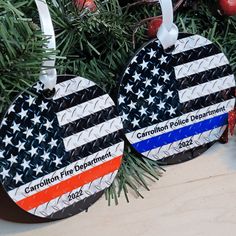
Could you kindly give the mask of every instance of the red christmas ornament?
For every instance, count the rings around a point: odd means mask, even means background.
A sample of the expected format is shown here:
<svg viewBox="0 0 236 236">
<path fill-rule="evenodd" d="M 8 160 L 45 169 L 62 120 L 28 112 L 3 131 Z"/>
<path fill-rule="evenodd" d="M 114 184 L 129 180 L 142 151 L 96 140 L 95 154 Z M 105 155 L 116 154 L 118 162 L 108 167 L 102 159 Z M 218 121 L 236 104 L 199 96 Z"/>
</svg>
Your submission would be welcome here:
<svg viewBox="0 0 236 236">
<path fill-rule="evenodd" d="M 158 30 L 160 27 L 162 23 L 162 18 L 160 17 L 158 17 L 154 19 L 149 22 L 148 27 L 148 36 L 151 38 L 155 38 L 157 35 Z"/>
<path fill-rule="evenodd" d="M 229 112 L 228 115 L 228 127 L 225 131 L 221 138 L 220 137 L 220 142 L 223 143 L 228 143 L 229 133 L 229 131 L 232 136 L 234 135 L 234 131 L 236 126 L 236 107 L 234 110 Z"/>
<path fill-rule="evenodd" d="M 228 16 L 232 16 L 236 15 L 236 0 L 219 0 L 219 3 L 220 9 L 222 13 L 223 14 Z"/>
<path fill-rule="evenodd" d="M 234 133 L 234 130 L 236 126 L 236 109 L 233 111 L 229 112 L 228 116 L 228 120 L 230 133 L 233 137 Z"/>
<path fill-rule="evenodd" d="M 97 10 L 97 7 L 94 1 L 92 0 L 74 0 L 75 6 L 80 10 L 84 9 L 88 9 L 91 12 L 93 12 Z"/>
</svg>

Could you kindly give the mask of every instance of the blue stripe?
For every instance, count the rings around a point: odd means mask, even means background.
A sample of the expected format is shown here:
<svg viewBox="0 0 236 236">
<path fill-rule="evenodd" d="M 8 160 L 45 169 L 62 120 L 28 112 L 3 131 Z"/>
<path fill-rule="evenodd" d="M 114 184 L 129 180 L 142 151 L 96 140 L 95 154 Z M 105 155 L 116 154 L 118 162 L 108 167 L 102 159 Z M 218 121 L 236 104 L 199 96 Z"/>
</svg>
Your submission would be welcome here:
<svg viewBox="0 0 236 236">
<path fill-rule="evenodd" d="M 221 115 L 198 123 L 181 128 L 161 135 L 142 141 L 133 144 L 133 147 L 137 150 L 142 153 L 162 146 L 167 145 L 180 140 L 211 130 L 225 125 L 228 124 L 228 113 Z"/>
</svg>

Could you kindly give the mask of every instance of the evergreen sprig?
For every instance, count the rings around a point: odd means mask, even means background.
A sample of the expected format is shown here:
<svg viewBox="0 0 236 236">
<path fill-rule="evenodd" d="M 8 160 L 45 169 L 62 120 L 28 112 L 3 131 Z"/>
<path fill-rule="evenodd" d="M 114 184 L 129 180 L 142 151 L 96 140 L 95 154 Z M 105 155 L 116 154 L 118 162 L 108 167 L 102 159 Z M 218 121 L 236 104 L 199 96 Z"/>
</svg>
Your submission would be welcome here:
<svg viewBox="0 0 236 236">
<path fill-rule="evenodd" d="M 77 9 L 71 0 L 48 0 L 54 24 L 57 40 L 58 55 L 57 64 L 58 73 L 65 73 L 83 76 L 96 82 L 110 93 L 115 100 L 120 75 L 126 64 L 140 46 L 147 41 L 146 25 L 141 25 L 135 34 L 136 48 L 133 48 L 132 36 L 138 22 L 145 18 L 160 15 L 160 10 L 158 4 L 146 5 L 135 7 L 128 7 L 123 4 L 121 8 L 118 0 L 109 0 L 97 1 L 97 12 L 91 12 Z M 0 0 L 0 71 L 1 75 L 0 84 L 0 112 L 12 99 L 14 94 L 25 88 L 25 86 L 37 80 L 43 58 L 47 57 L 43 49 L 46 40 L 38 30 L 38 14 L 33 0 L 28 1 L 22 0 Z M 236 71 L 236 19 L 232 17 L 224 17 L 219 15 L 213 6 L 215 1 L 197 0 L 197 6 L 193 9 L 181 9 L 176 14 L 176 22 L 181 31 L 200 34 L 208 38 L 219 45 L 228 57 L 235 73 Z M 136 155 L 126 146 L 125 156 L 116 181 L 106 192 L 106 196 L 110 203 L 113 198 L 117 204 L 119 195 L 124 192 L 128 202 L 129 188 L 133 189 L 137 196 L 142 196 L 139 190 L 140 185 L 149 190 L 149 180 L 156 181 L 160 177 L 163 170 L 154 162 Z"/>
<path fill-rule="evenodd" d="M 0 82 L 0 113 L 11 102 L 16 93 L 24 89 L 37 80 L 43 58 L 47 56 L 44 51 L 43 47 L 47 40 L 42 35 L 37 26 L 33 24 L 33 22 L 25 16 L 21 10 L 27 5 L 28 1 L 20 1 L 13 3 L 10 1 L 0 0 L 0 73 L 1 77 Z"/>
</svg>

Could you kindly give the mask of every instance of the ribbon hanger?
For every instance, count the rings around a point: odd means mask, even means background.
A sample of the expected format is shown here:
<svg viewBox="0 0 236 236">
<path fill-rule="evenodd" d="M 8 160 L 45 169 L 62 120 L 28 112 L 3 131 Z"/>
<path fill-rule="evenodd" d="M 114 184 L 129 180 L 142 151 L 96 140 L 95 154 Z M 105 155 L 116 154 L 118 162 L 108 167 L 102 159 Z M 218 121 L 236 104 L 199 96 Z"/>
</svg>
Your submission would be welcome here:
<svg viewBox="0 0 236 236">
<path fill-rule="evenodd" d="M 179 31 L 177 26 L 173 23 L 174 18 L 173 15 L 173 7 L 172 0 L 159 0 L 161 6 L 163 23 L 162 24 L 159 29 L 157 33 L 157 37 L 160 41 L 164 49 L 166 49 L 174 45 L 176 42 L 178 38 Z"/>
<path fill-rule="evenodd" d="M 55 33 L 51 17 L 48 6 L 45 0 L 35 0 L 39 15 L 41 27 L 41 29 L 45 36 L 49 36 L 50 37 L 48 41 L 48 43 L 46 49 L 55 50 L 56 50 L 56 46 Z M 55 68 L 56 58 L 56 57 L 57 56 L 53 55 L 49 57 L 49 59 L 43 62 L 40 76 L 40 80 L 44 85 L 44 89 L 47 90 L 45 89 L 53 90 L 56 84 L 57 80 L 57 73 Z"/>
</svg>

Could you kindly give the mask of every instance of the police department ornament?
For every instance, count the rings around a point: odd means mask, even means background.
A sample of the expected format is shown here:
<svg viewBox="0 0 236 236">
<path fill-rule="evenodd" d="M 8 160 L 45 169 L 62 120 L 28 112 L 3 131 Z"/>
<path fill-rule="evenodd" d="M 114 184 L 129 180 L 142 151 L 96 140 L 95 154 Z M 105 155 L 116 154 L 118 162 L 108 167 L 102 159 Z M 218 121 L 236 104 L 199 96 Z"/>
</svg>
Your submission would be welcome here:
<svg viewBox="0 0 236 236">
<path fill-rule="evenodd" d="M 122 124 L 113 101 L 102 89 L 92 82 L 84 78 L 72 76 L 58 76 L 55 91 L 55 95 L 50 99 L 45 98 L 43 94 L 43 84 L 39 82 L 29 89 L 18 96 L 8 110 L 2 121 L 0 131 L 0 180 L 5 190 L 9 196 L 19 207 L 35 216 L 50 219 L 58 219 L 70 216 L 85 210 L 101 196 L 104 190 L 110 186 L 114 179 L 121 163 L 124 145 L 121 135 Z"/>
<path fill-rule="evenodd" d="M 155 39 L 149 42 L 139 50 L 128 65 L 126 70 L 121 80 L 118 101 L 118 108 L 123 121 L 126 137 L 136 151 L 151 159 L 161 161 L 167 164 L 177 163 L 192 158 L 197 155 L 194 151 L 199 150 L 205 145 L 211 144 L 219 139 L 225 130 L 228 123 L 228 112 L 234 109 L 235 103 L 235 79 L 232 70 L 226 57 L 217 46 L 207 39 L 201 36 L 181 33 L 177 41 L 171 50 L 164 50 L 159 40 Z"/>
</svg>

